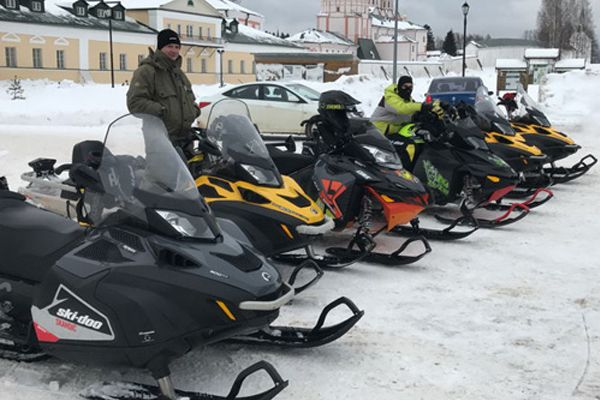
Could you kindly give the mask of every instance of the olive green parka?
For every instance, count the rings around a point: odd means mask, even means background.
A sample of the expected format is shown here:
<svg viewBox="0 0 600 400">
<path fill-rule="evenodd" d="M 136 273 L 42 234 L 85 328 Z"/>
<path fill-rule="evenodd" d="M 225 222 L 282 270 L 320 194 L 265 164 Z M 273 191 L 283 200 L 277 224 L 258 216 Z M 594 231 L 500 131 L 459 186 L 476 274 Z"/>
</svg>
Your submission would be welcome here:
<svg viewBox="0 0 600 400">
<path fill-rule="evenodd" d="M 130 113 L 145 113 L 160 117 L 164 122 L 171 140 L 185 139 L 194 120 L 200 115 L 200 111 L 195 102 L 195 98 L 190 82 L 181 69 L 182 59 L 181 57 L 174 61 L 170 59 L 161 51 L 154 52 L 150 49 L 150 55 L 142 61 L 133 76 L 127 95 L 127 106 Z"/>
</svg>

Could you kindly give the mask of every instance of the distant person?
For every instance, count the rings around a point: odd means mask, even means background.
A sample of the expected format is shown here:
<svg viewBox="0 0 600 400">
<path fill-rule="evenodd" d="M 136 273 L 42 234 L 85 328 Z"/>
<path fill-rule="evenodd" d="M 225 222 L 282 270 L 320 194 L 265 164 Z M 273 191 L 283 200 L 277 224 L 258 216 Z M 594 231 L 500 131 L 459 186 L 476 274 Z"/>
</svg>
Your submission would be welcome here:
<svg viewBox="0 0 600 400">
<path fill-rule="evenodd" d="M 182 59 L 179 53 L 181 48 L 180 39 L 177 33 L 169 29 L 158 32 L 157 43 L 157 51 L 150 50 L 149 56 L 142 61 L 133 76 L 127 95 L 127 105 L 129 112 L 150 114 L 160 117 L 165 125 L 170 139 L 174 145 L 182 147 L 189 139 L 191 125 L 200 114 L 190 82 L 181 69 Z"/>
<path fill-rule="evenodd" d="M 409 76 L 401 76 L 396 84 L 392 84 L 385 89 L 384 94 L 370 119 L 377 128 L 381 132 L 385 135 L 394 135 L 398 134 L 402 126 L 410 122 L 413 114 L 420 111 L 432 111 L 441 118 L 444 112 L 437 100 L 432 103 L 423 103 L 415 102 L 411 97 L 413 89 L 413 79 Z"/>
</svg>

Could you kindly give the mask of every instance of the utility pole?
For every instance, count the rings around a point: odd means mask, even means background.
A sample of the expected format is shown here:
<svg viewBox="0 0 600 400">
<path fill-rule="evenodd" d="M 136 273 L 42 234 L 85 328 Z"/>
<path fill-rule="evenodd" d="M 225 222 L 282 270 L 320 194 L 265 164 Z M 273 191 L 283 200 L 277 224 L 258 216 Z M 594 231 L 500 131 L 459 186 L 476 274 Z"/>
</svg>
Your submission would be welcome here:
<svg viewBox="0 0 600 400">
<path fill-rule="evenodd" d="M 395 19 L 394 30 L 394 40 L 393 53 L 394 51 L 393 58 L 393 83 L 397 83 L 397 64 L 398 36 L 398 0 L 395 0 L 394 21 Z"/>
</svg>

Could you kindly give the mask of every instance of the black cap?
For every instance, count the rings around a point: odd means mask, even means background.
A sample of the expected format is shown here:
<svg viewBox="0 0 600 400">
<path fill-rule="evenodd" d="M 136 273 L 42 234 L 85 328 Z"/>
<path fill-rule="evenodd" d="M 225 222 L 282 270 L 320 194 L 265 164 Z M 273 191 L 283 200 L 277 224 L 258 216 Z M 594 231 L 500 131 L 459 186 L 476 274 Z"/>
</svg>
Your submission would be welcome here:
<svg viewBox="0 0 600 400">
<path fill-rule="evenodd" d="M 413 80 L 411 76 L 401 76 L 398 81 L 397 87 L 398 85 L 399 89 L 403 84 L 408 83 L 413 83 Z"/>
<path fill-rule="evenodd" d="M 180 40 L 178 34 L 174 31 L 170 29 L 165 29 L 160 31 L 157 38 L 157 49 L 161 49 L 165 46 L 169 44 L 174 44 L 181 45 Z"/>
</svg>

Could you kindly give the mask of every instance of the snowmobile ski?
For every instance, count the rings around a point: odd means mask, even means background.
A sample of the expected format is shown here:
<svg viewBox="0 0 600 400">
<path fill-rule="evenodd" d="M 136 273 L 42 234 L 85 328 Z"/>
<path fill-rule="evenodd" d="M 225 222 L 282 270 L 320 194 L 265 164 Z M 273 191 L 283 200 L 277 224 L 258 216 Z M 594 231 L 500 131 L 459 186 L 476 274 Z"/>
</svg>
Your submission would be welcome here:
<svg viewBox="0 0 600 400">
<path fill-rule="evenodd" d="M 260 361 L 244 370 L 238 375 L 227 396 L 220 396 L 196 392 L 177 390 L 174 391 L 177 398 L 192 400 L 268 400 L 272 399 L 284 389 L 288 385 L 288 381 L 284 381 L 274 367 L 270 364 L 264 361 Z M 106 382 L 91 386 L 83 391 L 80 396 L 89 400 L 170 400 L 162 394 L 159 386 L 125 382 Z M 249 396 L 238 397 L 244 381 L 248 377 L 260 371 L 266 371 L 273 381 L 273 387 L 261 393 Z"/>
<path fill-rule="evenodd" d="M 325 307 L 321 313 L 316 324 L 313 328 L 284 327 L 278 326 L 270 326 L 251 334 L 242 336 L 237 336 L 227 340 L 230 342 L 248 344 L 263 344 L 284 347 L 306 348 L 320 346 L 331 342 L 342 336 L 352 328 L 364 315 L 364 311 L 359 309 L 351 300 L 345 297 L 341 297 Z M 334 309 L 344 305 L 352 311 L 353 315 L 345 320 L 337 324 L 325 327 L 323 326 L 329 313 Z"/>
<path fill-rule="evenodd" d="M 448 241 L 461 239 L 467 237 L 479 229 L 479 227 L 476 219 L 472 216 L 467 215 L 460 217 L 455 220 L 448 226 L 443 229 L 439 230 L 427 228 L 421 228 L 418 219 L 411 221 L 411 227 L 405 226 L 399 226 L 393 229 L 392 231 L 401 235 L 410 237 L 421 236 L 433 240 Z M 467 226 L 467 225 L 473 228 L 465 231 L 456 231 L 453 229 L 459 226 Z"/>
<path fill-rule="evenodd" d="M 544 168 L 544 172 L 550 175 L 554 183 L 565 183 L 571 181 L 580 177 L 589 171 L 598 161 L 596 157 L 592 154 L 588 154 L 570 168 L 564 167 L 557 167 L 552 164 L 552 167 Z"/>
</svg>

